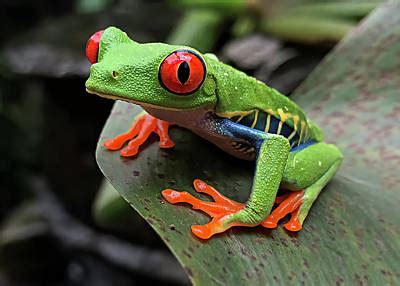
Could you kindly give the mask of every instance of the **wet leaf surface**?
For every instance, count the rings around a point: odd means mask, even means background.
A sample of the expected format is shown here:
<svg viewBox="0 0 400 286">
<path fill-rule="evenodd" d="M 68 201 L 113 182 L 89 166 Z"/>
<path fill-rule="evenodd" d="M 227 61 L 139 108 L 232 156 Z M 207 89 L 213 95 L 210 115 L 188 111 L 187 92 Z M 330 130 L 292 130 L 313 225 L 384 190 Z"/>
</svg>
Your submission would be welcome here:
<svg viewBox="0 0 400 286">
<path fill-rule="evenodd" d="M 365 284 L 378 285 L 397 284 L 400 278 L 400 234 L 398 206 L 400 202 L 398 190 L 400 186 L 400 132 L 397 126 L 400 119 L 400 104 L 398 99 L 400 87 L 400 1 L 392 1 L 377 10 L 345 39 L 312 74 L 308 80 L 295 92 L 294 99 L 325 129 L 327 141 L 336 143 L 344 152 L 345 160 L 338 174 L 325 189 L 313 207 L 302 231 L 297 234 L 288 233 L 281 228 L 271 231 L 260 228 L 247 229 L 237 228 L 206 241 L 199 240 L 190 233 L 190 225 L 206 223 L 209 219 L 203 214 L 192 210 L 185 206 L 173 206 L 161 199 L 160 191 L 167 187 L 195 194 L 191 185 L 194 178 L 203 179 L 231 198 L 241 201 L 247 200 L 253 174 L 253 165 L 230 157 L 209 143 L 182 129 L 174 128 L 171 133 L 177 145 L 173 150 L 160 150 L 157 144 L 148 144 L 135 159 L 122 159 L 117 152 L 108 152 L 101 145 L 104 141 L 128 129 L 139 108 L 123 102 L 116 103 L 102 133 L 97 150 L 97 161 L 104 174 L 134 209 L 140 213 L 162 238 L 184 267 L 193 282 L 198 285 L 281 284 Z"/>
</svg>

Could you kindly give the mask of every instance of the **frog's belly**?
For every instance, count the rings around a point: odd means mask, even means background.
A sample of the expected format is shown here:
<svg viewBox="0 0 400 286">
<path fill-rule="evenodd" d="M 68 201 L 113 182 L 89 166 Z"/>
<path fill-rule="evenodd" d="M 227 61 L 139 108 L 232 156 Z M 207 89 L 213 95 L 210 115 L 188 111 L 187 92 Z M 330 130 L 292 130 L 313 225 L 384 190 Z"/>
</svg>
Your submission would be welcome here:
<svg viewBox="0 0 400 286">
<path fill-rule="evenodd" d="M 252 161 L 256 159 L 256 152 L 255 147 L 248 142 L 244 141 L 239 141 L 224 137 L 217 134 L 209 133 L 205 132 L 201 130 L 191 130 L 199 136 L 212 143 L 227 153 L 240 159 Z"/>
<path fill-rule="evenodd" d="M 208 111 L 203 109 L 192 111 L 180 111 L 176 112 L 168 110 L 145 107 L 147 112 L 160 119 L 171 122 L 176 122 L 180 126 L 190 130 L 201 137 L 214 144 L 224 151 L 238 158 L 246 160 L 255 160 L 256 156 L 254 147 L 247 142 L 225 137 L 215 132 L 210 132 L 213 128 L 209 126 L 205 129 L 204 124 L 208 124 L 210 120 L 204 120 Z"/>
<path fill-rule="evenodd" d="M 222 135 L 212 131 L 214 128 L 208 125 L 211 121 L 206 119 L 208 111 L 200 109 L 193 111 L 179 111 L 177 112 L 169 110 L 146 107 L 146 111 L 159 119 L 171 122 L 176 122 L 180 126 L 190 130 L 201 137 L 214 144 L 224 151 L 238 158 L 253 161 L 256 157 L 255 148 L 248 142 L 238 139 L 228 138 Z"/>
</svg>

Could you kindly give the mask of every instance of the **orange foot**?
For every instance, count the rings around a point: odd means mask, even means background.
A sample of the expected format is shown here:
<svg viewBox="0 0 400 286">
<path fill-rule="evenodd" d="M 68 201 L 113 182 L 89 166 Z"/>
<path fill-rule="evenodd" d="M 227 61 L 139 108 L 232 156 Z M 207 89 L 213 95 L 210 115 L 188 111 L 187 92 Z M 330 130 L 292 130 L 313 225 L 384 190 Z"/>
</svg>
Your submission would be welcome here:
<svg viewBox="0 0 400 286">
<path fill-rule="evenodd" d="M 160 148 L 171 148 L 175 146 L 175 144 L 171 139 L 168 134 L 168 128 L 173 124 L 156 118 L 148 114 L 144 114 L 136 118 L 131 128 L 126 132 L 106 141 L 104 144 L 105 148 L 112 151 L 121 149 L 124 144 L 129 140 L 130 140 L 127 146 L 120 151 L 120 155 L 124 157 L 128 157 L 136 155 L 138 153 L 140 145 L 142 145 L 148 138 L 152 132 L 157 133 L 160 139 L 159 144 Z"/>
<path fill-rule="evenodd" d="M 304 190 L 300 190 L 302 191 L 292 192 L 281 199 L 279 196 L 275 202 L 278 205 L 272 212 L 261 224 L 263 226 L 267 228 L 273 228 L 277 227 L 278 222 L 287 215 L 291 213 L 291 219 L 284 226 L 287 230 L 292 231 L 298 231 L 302 229 L 302 225 L 299 221 L 298 216 L 300 211 L 300 207 L 303 201 Z"/>
<path fill-rule="evenodd" d="M 232 214 L 237 212 L 245 208 L 245 204 L 239 203 L 224 196 L 212 187 L 197 178 L 193 183 L 195 190 L 200 193 L 204 193 L 212 197 L 214 202 L 200 200 L 194 197 L 190 194 L 186 192 L 179 192 L 171 189 L 167 189 L 161 192 L 163 196 L 170 204 L 183 203 L 187 203 L 191 204 L 193 209 L 200 210 L 212 217 L 212 220 L 208 223 L 204 225 L 193 225 L 191 228 L 193 234 L 202 239 L 208 239 L 213 235 L 224 231 L 233 226 L 246 226 L 245 224 L 235 223 L 225 223 L 226 219 Z M 297 210 L 298 210 L 302 200 L 303 191 L 277 197 L 275 203 L 279 205 L 270 216 L 274 215 L 272 218 L 268 217 L 260 224 L 267 228 L 273 228 L 277 226 L 272 223 L 277 222 L 287 214 L 292 213 L 292 218 L 285 226 L 285 228 L 292 231 L 296 231 L 301 229 L 301 225 L 298 221 L 298 215 Z"/>
</svg>

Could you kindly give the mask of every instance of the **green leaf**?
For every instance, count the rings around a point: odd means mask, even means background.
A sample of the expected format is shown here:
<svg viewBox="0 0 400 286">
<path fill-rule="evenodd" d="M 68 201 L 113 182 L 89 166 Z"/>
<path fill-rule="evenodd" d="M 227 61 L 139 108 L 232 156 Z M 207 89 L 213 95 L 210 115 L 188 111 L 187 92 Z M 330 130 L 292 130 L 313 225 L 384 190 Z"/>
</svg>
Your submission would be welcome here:
<svg viewBox="0 0 400 286">
<path fill-rule="evenodd" d="M 105 228 L 115 229 L 119 230 L 124 228 L 126 223 L 133 223 L 130 215 L 126 216 L 126 209 L 129 209 L 129 205 L 121 197 L 121 196 L 115 189 L 107 180 L 103 179 L 102 183 L 95 199 L 93 206 L 93 216 L 97 224 Z"/>
<path fill-rule="evenodd" d="M 291 285 L 306 284 L 327 285 L 338 284 L 351 285 L 355 284 L 386 285 L 398 283 L 400 272 L 400 214 L 398 210 L 400 181 L 400 132 L 399 128 L 400 114 L 399 94 L 400 86 L 400 1 L 392 1 L 378 9 L 360 26 L 351 32 L 315 71 L 295 94 L 294 99 L 325 129 L 327 141 L 336 143 L 345 154 L 345 160 L 339 172 L 323 192 L 313 207 L 302 231 L 296 234 L 286 232 L 281 227 L 271 231 L 260 228 L 236 228 L 206 241 L 199 240 L 190 233 L 190 225 L 208 223 L 208 217 L 185 206 L 174 206 L 164 202 L 160 195 L 161 190 L 168 188 L 195 193 L 191 186 L 193 179 L 198 178 L 205 180 L 227 196 L 243 202 L 248 197 L 253 174 L 253 165 L 230 157 L 209 143 L 187 131 L 177 128 L 172 129 L 172 137 L 178 145 L 172 150 L 160 150 L 157 144 L 148 144 L 135 159 L 122 159 L 117 152 L 106 151 L 102 146 L 103 141 L 128 129 L 139 108 L 123 102 L 116 103 L 102 133 L 97 150 L 98 164 L 111 183 L 124 197 L 154 228 L 185 268 L 193 283 L 197 285 L 263 285 L 268 284 Z"/>
</svg>

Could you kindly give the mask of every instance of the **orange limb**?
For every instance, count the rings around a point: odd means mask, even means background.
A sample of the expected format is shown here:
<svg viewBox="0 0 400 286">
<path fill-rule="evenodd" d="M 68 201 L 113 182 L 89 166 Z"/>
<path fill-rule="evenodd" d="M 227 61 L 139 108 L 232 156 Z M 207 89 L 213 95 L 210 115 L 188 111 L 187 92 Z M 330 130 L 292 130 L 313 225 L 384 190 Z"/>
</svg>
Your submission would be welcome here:
<svg viewBox="0 0 400 286">
<path fill-rule="evenodd" d="M 286 199 L 283 200 L 261 224 L 263 226 L 267 228 L 273 228 L 277 227 L 278 222 L 288 214 L 291 214 L 292 216 L 289 222 L 285 226 L 285 228 L 291 231 L 297 231 L 301 229 L 301 225 L 298 219 L 299 210 L 301 205 L 303 201 L 304 190 L 299 191 L 295 192 L 289 194 Z"/>
<path fill-rule="evenodd" d="M 239 211 L 245 208 L 245 204 L 239 203 L 224 196 L 215 189 L 197 178 L 193 183 L 194 187 L 197 192 L 206 194 L 213 198 L 214 202 L 210 201 L 205 201 L 198 199 L 186 192 L 180 192 L 170 189 L 162 190 L 162 195 L 170 204 L 183 203 L 187 203 L 191 205 L 193 209 L 202 211 L 209 215 L 212 219 L 210 222 L 204 225 L 193 225 L 191 228 L 193 234 L 202 239 L 208 239 L 213 235 L 224 231 L 233 226 L 248 226 L 240 223 L 225 223 L 225 219 L 230 215 Z M 278 221 L 287 214 L 292 212 L 299 208 L 302 201 L 303 191 L 290 194 L 286 194 L 276 198 L 275 203 L 280 205 L 276 209 L 273 217 L 269 216 L 260 224 L 266 227 L 272 227 L 271 224 L 272 219 Z M 292 219 L 284 226 L 289 230 L 296 231 L 300 223 L 296 220 L 297 216 L 292 215 Z"/>
<path fill-rule="evenodd" d="M 175 146 L 175 144 L 171 139 L 168 134 L 170 123 L 156 118 L 148 114 L 146 114 L 137 118 L 132 125 L 132 126 L 128 131 L 113 138 L 109 140 L 104 143 L 104 147 L 112 151 L 121 149 L 124 144 L 129 141 L 126 147 L 120 151 L 120 155 L 124 157 L 128 157 L 136 155 L 139 151 L 139 147 L 148 139 L 152 132 L 157 133 L 160 139 L 159 147 L 164 148 L 171 148 Z"/>
</svg>

